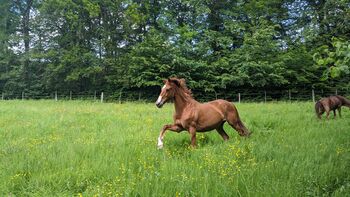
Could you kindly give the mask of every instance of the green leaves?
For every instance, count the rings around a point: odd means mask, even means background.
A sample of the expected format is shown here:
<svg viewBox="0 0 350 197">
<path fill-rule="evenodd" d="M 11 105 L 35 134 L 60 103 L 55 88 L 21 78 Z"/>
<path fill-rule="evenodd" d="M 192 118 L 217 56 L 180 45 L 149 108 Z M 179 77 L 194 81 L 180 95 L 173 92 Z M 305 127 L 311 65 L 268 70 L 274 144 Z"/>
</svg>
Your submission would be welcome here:
<svg viewBox="0 0 350 197">
<path fill-rule="evenodd" d="M 98 1 L 94 0 L 83 0 L 83 5 L 88 12 L 90 17 L 94 18 L 95 17 L 99 16 L 100 15 L 100 11 L 101 11 L 100 7 L 98 3 Z"/>
<path fill-rule="evenodd" d="M 327 79 L 329 75 L 332 78 L 337 78 L 342 76 L 343 75 L 348 75 L 350 72 L 349 68 L 350 60 L 350 45 L 349 41 L 345 41 L 334 37 L 332 39 L 332 46 L 330 47 L 326 45 L 324 45 L 318 48 L 316 53 L 314 53 L 313 57 L 316 64 L 324 70 L 322 79 L 323 78 L 324 80 Z"/>
<path fill-rule="evenodd" d="M 350 47 L 349 38 L 349 2 L 336 0 L 320 1 L 309 0 L 301 1 L 260 0 L 242 1 L 223 1 L 177 0 L 169 1 L 109 0 L 48 0 L 44 1 L 34 0 L 29 19 L 29 35 L 24 36 L 21 9 L 28 1 L 15 1 L 3 0 L 0 6 L 0 89 L 11 89 L 16 92 L 19 87 L 36 91 L 49 92 L 70 89 L 75 92 L 93 90 L 115 91 L 122 88 L 135 90 L 140 89 L 149 91 L 160 84 L 162 79 L 173 76 L 186 78 L 190 87 L 194 88 L 200 93 L 213 92 L 221 94 L 234 89 L 267 88 L 309 88 L 317 84 L 323 87 L 330 87 L 336 84 L 331 82 L 336 80 L 340 86 L 349 82 Z M 28 51 L 23 52 L 23 40 L 26 40 Z"/>
</svg>

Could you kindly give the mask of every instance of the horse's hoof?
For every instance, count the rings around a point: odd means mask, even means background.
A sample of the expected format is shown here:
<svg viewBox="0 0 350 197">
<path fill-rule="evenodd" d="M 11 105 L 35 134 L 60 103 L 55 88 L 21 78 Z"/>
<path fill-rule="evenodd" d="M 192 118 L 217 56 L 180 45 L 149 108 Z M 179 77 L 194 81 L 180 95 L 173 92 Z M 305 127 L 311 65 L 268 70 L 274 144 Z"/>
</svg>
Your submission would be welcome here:
<svg viewBox="0 0 350 197">
<path fill-rule="evenodd" d="M 159 136 L 158 139 L 158 145 L 157 143 L 158 149 L 162 149 L 163 147 L 163 142 L 161 138 Z"/>
</svg>

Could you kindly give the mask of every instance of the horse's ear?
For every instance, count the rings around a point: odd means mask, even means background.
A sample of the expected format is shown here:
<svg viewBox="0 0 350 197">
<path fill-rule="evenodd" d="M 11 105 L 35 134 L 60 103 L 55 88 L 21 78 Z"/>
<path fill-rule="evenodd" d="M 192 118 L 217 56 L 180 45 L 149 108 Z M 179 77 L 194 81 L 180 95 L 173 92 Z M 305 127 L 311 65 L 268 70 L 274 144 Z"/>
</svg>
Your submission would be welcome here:
<svg viewBox="0 0 350 197">
<path fill-rule="evenodd" d="M 181 82 L 177 79 L 172 79 L 171 82 L 172 82 L 178 86 L 179 88 L 181 84 Z"/>
<path fill-rule="evenodd" d="M 186 80 L 183 78 L 182 78 L 179 80 L 181 85 L 185 86 L 186 84 Z"/>
</svg>

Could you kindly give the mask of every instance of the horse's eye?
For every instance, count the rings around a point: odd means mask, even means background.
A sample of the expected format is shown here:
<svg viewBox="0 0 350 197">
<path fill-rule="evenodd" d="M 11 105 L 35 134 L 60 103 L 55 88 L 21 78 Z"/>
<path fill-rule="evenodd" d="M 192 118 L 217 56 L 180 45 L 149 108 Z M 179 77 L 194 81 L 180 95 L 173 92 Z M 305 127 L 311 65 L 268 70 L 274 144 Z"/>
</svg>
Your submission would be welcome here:
<svg viewBox="0 0 350 197">
<path fill-rule="evenodd" d="M 166 92 L 169 92 L 170 89 L 166 89 Z"/>
</svg>

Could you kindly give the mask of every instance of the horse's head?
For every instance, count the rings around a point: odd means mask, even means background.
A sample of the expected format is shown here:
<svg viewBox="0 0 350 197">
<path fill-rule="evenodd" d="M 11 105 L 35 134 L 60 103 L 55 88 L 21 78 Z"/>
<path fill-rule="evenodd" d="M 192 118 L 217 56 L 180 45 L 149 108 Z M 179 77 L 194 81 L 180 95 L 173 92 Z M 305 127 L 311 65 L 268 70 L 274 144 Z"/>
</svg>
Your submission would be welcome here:
<svg viewBox="0 0 350 197">
<path fill-rule="evenodd" d="M 155 104 L 156 104 L 157 107 L 160 108 L 169 100 L 173 98 L 174 98 L 175 94 L 175 88 L 179 86 L 180 84 L 180 80 L 178 79 L 166 79 L 168 80 L 164 80 L 164 85 L 161 90 L 160 94 Z"/>
</svg>

